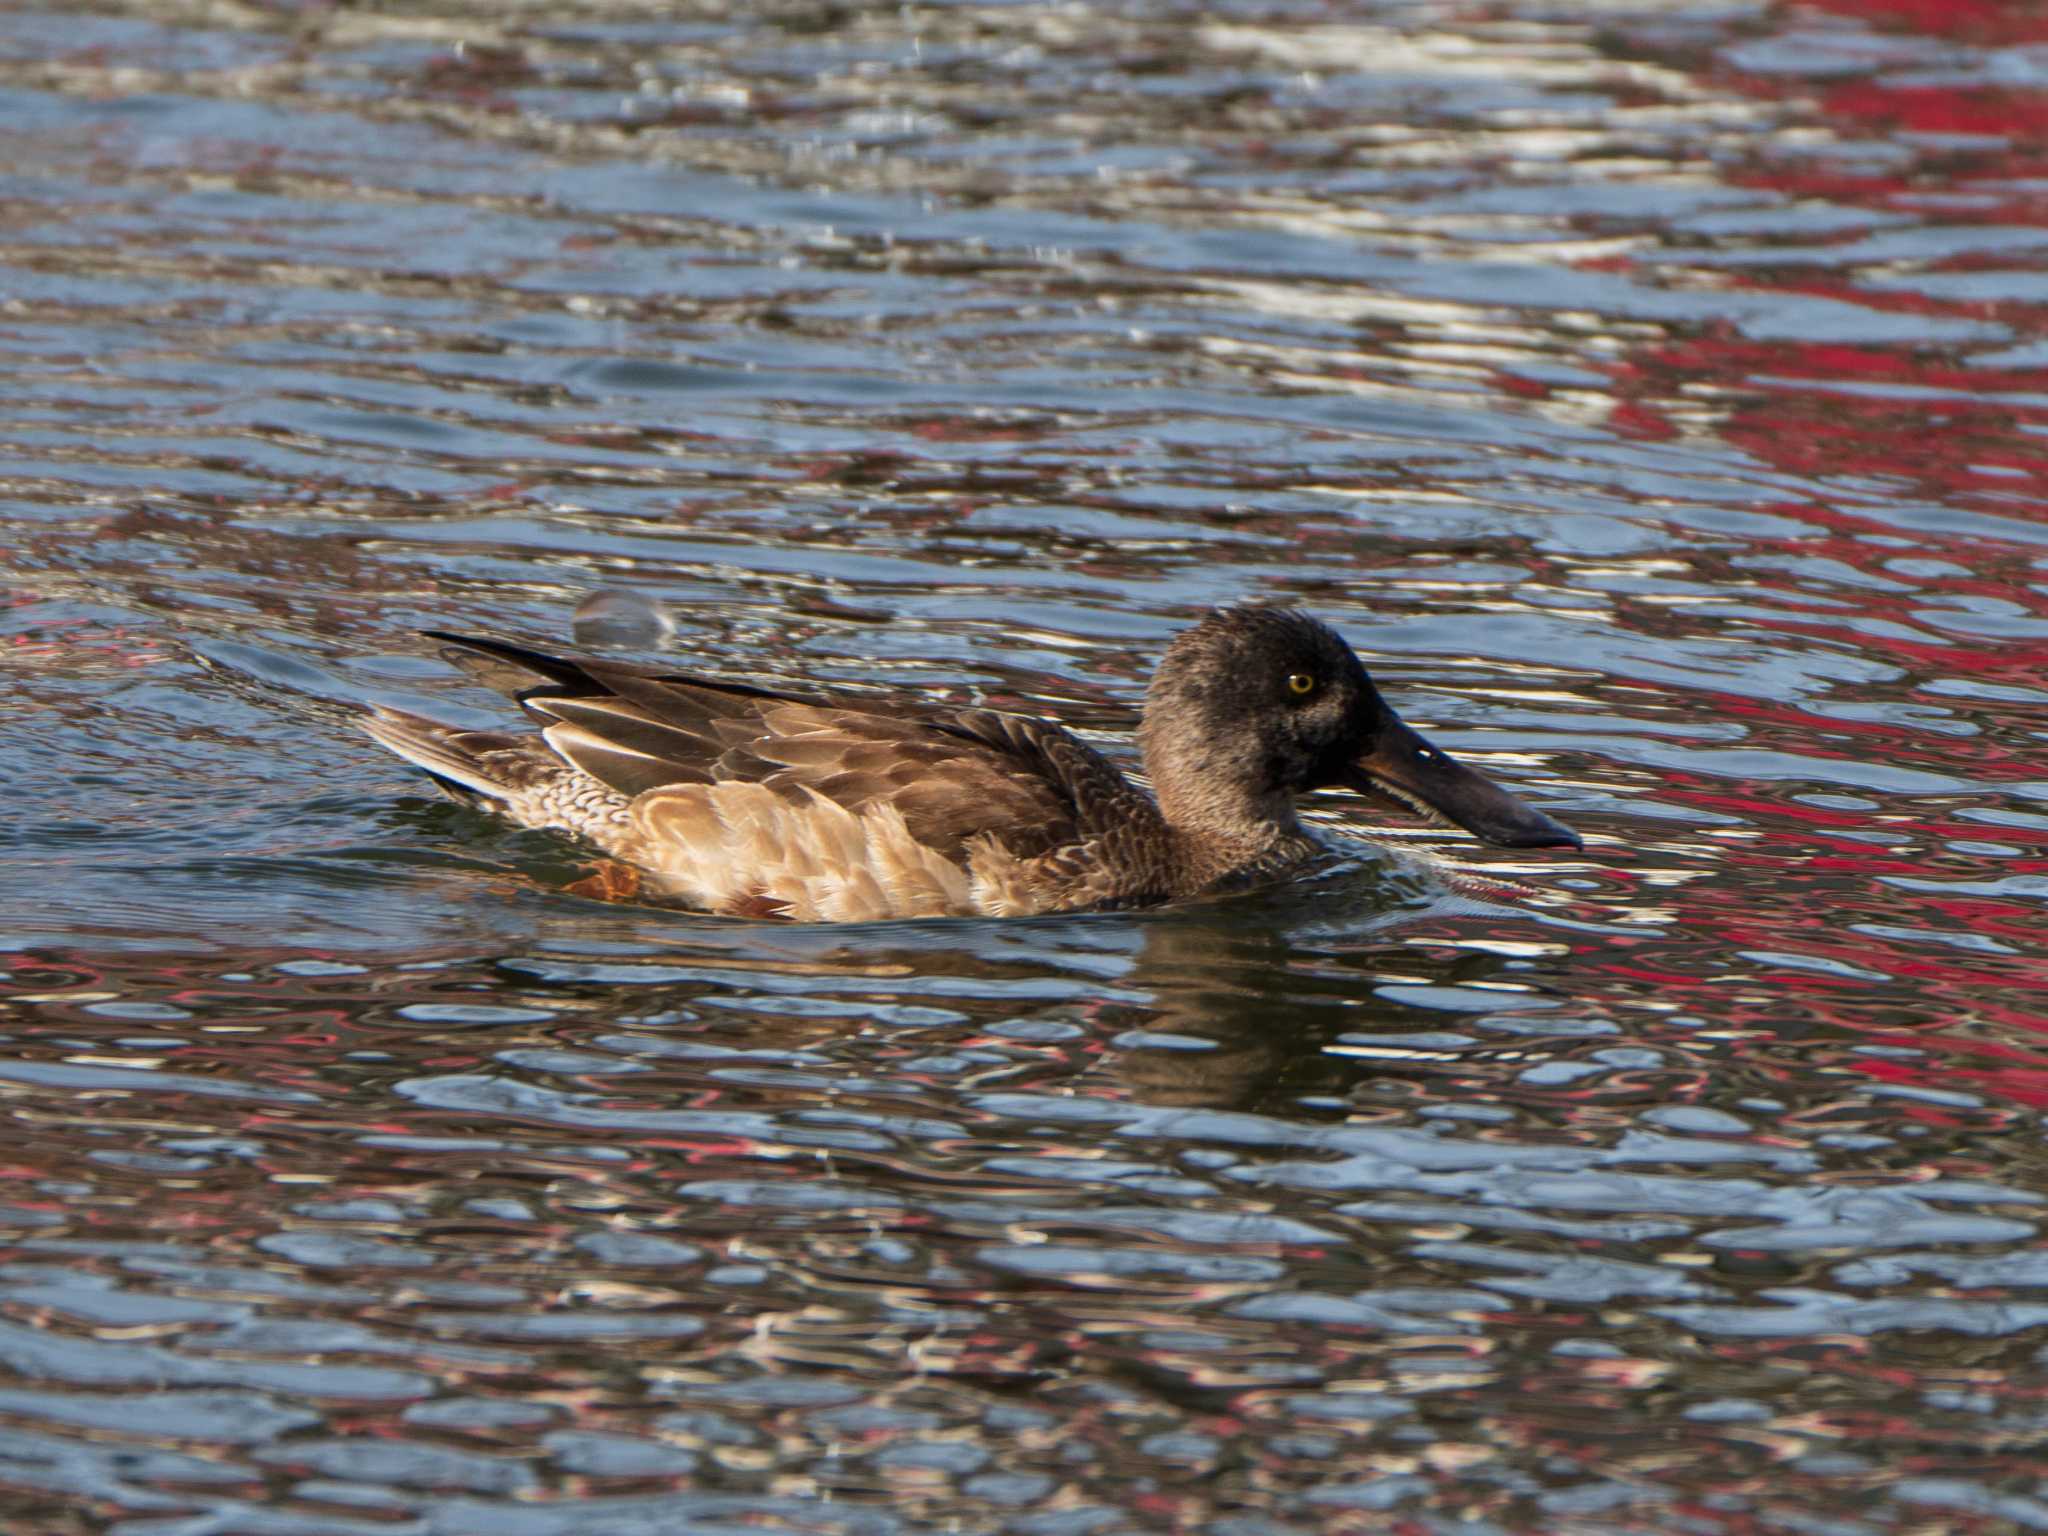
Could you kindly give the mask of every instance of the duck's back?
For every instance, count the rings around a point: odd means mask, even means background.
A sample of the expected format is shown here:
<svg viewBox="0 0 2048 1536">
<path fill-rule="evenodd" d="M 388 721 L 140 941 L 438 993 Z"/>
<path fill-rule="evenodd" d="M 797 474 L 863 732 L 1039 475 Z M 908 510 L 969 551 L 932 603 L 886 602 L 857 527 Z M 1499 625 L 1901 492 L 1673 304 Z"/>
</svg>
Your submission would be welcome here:
<svg viewBox="0 0 2048 1536">
<path fill-rule="evenodd" d="M 471 670 L 510 690 L 541 727 L 539 737 L 458 731 L 418 717 L 383 710 L 364 723 L 376 739 L 432 772 L 457 797 L 484 803 L 523 824 L 574 831 L 652 875 L 662 893 L 708 911 L 839 921 L 964 914 L 1012 915 L 1114 903 L 1133 872 L 1103 867 L 1101 839 L 1142 843 L 1148 825 L 1166 842 L 1155 806 L 1106 759 L 1055 725 L 1003 712 L 853 696 L 809 698 L 611 663 L 568 661 L 492 640 L 444 635 Z"/>
</svg>

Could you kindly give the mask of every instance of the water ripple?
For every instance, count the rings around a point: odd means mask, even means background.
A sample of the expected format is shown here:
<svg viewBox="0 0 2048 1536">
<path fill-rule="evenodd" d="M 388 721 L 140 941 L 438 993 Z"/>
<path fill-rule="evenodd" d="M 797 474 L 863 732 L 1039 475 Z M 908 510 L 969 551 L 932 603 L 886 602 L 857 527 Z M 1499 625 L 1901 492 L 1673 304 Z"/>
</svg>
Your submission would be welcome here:
<svg viewBox="0 0 2048 1536">
<path fill-rule="evenodd" d="M 586 6 L 543 17 L 454 3 L 429 17 L 349 11 L 0 15 L 1 713 L 15 728 L 0 835 L 0 1474 L 12 1523 L 39 1533 L 621 1536 L 629 1532 L 1485 1531 L 1615 1536 L 2038 1530 L 2042 1137 L 2043 635 L 2042 27 L 2029 7 L 1606 8 L 1597 26 L 1517 1 L 1492 14 L 998 7 L 671 16 Z M 1406 717 L 1587 834 L 1584 856 L 1514 855 L 1339 794 L 1315 810 L 1345 856 L 1300 886 L 1150 914 L 833 929 L 719 921 L 585 896 L 586 853 L 449 807 L 345 723 L 371 701 L 496 729 L 506 710 L 437 660 L 417 631 L 455 626 L 635 653 L 770 686 L 812 679 L 1055 714 L 1122 757 L 1159 646 L 1205 606 L 1300 600 L 1341 626 Z"/>
</svg>

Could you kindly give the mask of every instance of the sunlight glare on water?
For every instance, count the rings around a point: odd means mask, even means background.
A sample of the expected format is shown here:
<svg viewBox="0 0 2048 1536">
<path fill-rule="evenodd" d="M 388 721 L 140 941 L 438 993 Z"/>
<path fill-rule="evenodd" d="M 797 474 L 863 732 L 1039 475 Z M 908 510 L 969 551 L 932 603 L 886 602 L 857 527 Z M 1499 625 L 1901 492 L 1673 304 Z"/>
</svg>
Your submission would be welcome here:
<svg viewBox="0 0 2048 1536">
<path fill-rule="evenodd" d="M 0 1512 L 38 1536 L 618 1536 L 676 1532 L 1789 1535 L 2042 1530 L 2048 810 L 2048 321 L 2048 25 L 2002 4 L 1177 6 L 221 8 L 163 2 L 0 15 L 0 520 L 0 786 Z M 419 629 L 479 630 L 767 681 L 883 685 L 1054 716 L 1124 756 L 1153 658 L 1202 609 L 1238 600 L 1296 600 L 1342 628 L 1407 720 L 1587 835 L 1586 851 L 1504 852 L 1330 795 L 1347 862 L 1298 886 L 1133 915 L 827 928 L 716 920 L 582 895 L 587 852 L 452 806 L 348 723 L 369 702 L 485 727 L 510 715 L 440 660 Z"/>
</svg>

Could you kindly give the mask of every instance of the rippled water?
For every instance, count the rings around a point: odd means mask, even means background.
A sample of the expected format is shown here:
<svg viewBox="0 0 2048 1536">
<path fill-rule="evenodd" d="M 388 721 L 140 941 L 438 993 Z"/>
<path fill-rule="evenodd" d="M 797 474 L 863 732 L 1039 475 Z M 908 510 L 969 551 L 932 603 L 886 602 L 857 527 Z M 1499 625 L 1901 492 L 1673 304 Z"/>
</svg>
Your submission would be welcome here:
<svg viewBox="0 0 2048 1536">
<path fill-rule="evenodd" d="M 0 721 L 0 1029 L 0 1502 L 10 1531 L 151 1536 L 1461 1532 L 1846 1536 L 2048 1529 L 2048 1155 L 2048 765 L 2048 23 L 2018 3 L 1219 6 L 235 8 L 166 4 L 0 15 Z M 367 700 L 499 721 L 414 632 L 475 627 L 752 673 L 889 683 L 1056 714 L 1121 742 L 1162 639 L 1209 604 L 1299 598 L 1344 628 L 1408 718 L 1588 834 L 1585 855 L 1505 855 L 1332 798 L 1337 823 L 1384 840 L 1312 886 L 1136 916 L 823 929 L 708 920 L 579 896 L 582 854 L 439 803 L 345 722 Z"/>
</svg>

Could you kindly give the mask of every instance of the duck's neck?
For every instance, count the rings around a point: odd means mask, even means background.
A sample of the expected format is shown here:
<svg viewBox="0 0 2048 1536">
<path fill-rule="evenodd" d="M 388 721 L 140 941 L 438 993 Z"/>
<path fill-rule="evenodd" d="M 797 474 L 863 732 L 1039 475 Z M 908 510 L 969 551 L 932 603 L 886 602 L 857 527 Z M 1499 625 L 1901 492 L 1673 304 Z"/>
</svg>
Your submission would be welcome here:
<svg viewBox="0 0 2048 1536">
<path fill-rule="evenodd" d="M 1152 741 L 1141 731 L 1141 744 L 1162 818 L 1174 832 L 1197 843 L 1257 856 L 1281 844 L 1304 837 L 1291 792 L 1260 788 L 1257 764 L 1235 761 L 1226 751 L 1154 751 Z"/>
</svg>

